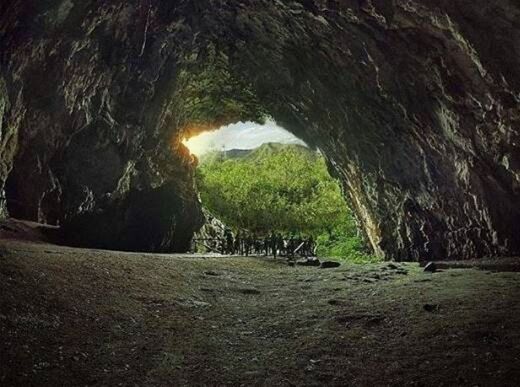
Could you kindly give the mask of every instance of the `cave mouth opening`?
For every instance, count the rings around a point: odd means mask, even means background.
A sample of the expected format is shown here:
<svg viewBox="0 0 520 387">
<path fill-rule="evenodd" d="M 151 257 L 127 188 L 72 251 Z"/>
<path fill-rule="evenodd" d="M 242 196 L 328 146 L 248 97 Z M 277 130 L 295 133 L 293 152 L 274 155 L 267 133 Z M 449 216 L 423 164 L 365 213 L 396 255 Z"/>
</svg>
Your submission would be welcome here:
<svg viewBox="0 0 520 387">
<path fill-rule="evenodd" d="M 224 126 L 212 131 L 207 131 L 185 139 L 183 143 L 197 159 L 196 186 L 206 219 L 205 225 L 193 236 L 191 251 L 199 253 L 216 253 L 234 255 L 273 255 L 291 258 L 302 257 L 316 257 L 365 263 L 376 260 L 366 247 L 357 223 L 344 198 L 339 181 L 331 176 L 326 160 L 320 151 L 311 147 L 271 119 L 267 119 L 265 123 L 241 122 Z"/>
</svg>

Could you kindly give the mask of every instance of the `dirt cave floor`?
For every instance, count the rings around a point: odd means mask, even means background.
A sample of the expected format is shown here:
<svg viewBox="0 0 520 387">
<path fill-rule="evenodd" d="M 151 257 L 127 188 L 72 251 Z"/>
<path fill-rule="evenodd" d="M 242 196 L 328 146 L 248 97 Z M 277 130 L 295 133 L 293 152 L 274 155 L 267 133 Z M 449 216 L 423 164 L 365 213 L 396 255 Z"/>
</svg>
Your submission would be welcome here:
<svg viewBox="0 0 520 387">
<path fill-rule="evenodd" d="M 520 273 L 497 273 L 473 269 L 446 270 L 435 274 L 424 273 L 417 264 L 344 265 L 336 269 L 288 266 L 283 260 L 249 257 L 210 257 L 125 253 L 61 247 L 55 245 L 18 241 L 0 241 L 0 386 L 48 385 L 53 386 L 115 385 L 130 386 L 234 385 L 255 386 L 345 385 L 364 386 L 440 385 L 503 386 L 520 385 Z"/>
</svg>

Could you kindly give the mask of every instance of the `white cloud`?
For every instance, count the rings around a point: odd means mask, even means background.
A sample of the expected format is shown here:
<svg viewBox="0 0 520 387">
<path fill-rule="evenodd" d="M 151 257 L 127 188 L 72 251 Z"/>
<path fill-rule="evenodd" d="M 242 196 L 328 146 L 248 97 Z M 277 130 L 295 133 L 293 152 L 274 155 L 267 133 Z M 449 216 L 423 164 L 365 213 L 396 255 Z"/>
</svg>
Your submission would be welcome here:
<svg viewBox="0 0 520 387">
<path fill-rule="evenodd" d="M 222 128 L 216 131 L 202 133 L 183 142 L 190 150 L 194 155 L 199 156 L 212 150 L 249 149 L 253 149 L 265 143 L 271 142 L 307 145 L 302 141 L 289 132 L 282 128 L 272 121 L 268 121 L 265 125 L 260 125 L 250 122 L 233 124 Z"/>
</svg>

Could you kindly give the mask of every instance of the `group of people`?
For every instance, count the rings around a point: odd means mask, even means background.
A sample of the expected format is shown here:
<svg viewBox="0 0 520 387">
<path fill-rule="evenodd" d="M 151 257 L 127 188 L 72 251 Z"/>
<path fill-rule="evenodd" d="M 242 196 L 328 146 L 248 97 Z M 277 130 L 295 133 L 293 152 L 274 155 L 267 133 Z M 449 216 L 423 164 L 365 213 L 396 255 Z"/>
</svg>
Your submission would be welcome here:
<svg viewBox="0 0 520 387">
<path fill-rule="evenodd" d="M 245 231 L 239 231 L 234 236 L 230 229 L 226 229 L 224 235 L 224 240 L 222 240 L 221 251 L 223 254 L 248 256 L 251 255 L 277 256 L 293 257 L 297 255 L 306 257 L 315 255 L 316 245 L 312 236 L 305 238 L 296 235 L 284 236 L 280 233 L 273 232 L 260 238 L 256 234 Z"/>
</svg>

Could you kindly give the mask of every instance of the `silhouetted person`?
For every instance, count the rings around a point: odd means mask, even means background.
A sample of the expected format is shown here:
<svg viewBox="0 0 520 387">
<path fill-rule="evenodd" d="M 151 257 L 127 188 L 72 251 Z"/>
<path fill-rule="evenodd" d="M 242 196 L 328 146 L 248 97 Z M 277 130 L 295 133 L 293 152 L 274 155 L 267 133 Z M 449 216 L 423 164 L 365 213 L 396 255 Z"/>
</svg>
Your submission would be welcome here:
<svg viewBox="0 0 520 387">
<path fill-rule="evenodd" d="M 225 233 L 226 245 L 227 254 L 233 254 L 234 247 L 234 243 L 233 236 L 230 229 L 226 229 Z"/>
<path fill-rule="evenodd" d="M 283 236 L 279 233 L 276 236 L 276 248 L 280 253 L 280 255 L 282 255 L 285 247 L 284 240 Z"/>
<path fill-rule="evenodd" d="M 254 234 L 252 234 L 250 241 L 250 252 L 252 255 L 256 254 L 256 235 Z"/>
<path fill-rule="evenodd" d="M 295 244 L 295 240 L 294 235 L 291 235 L 289 238 L 287 245 L 287 256 L 292 258 L 294 256 Z"/>
<path fill-rule="evenodd" d="M 255 235 L 254 237 L 255 255 L 257 255 L 261 254 L 262 250 L 262 243 L 260 239 Z"/>
<path fill-rule="evenodd" d="M 311 235 L 309 238 L 309 254 L 312 258 L 313 257 L 316 255 L 316 243 Z"/>
<path fill-rule="evenodd" d="M 314 256 L 314 246 L 315 244 L 313 236 L 311 236 L 313 235 L 309 236 L 307 243 L 307 254 L 310 256 Z"/>
<path fill-rule="evenodd" d="M 273 231 L 271 234 L 271 247 L 272 253 L 274 257 L 275 259 L 277 255 L 277 236 Z"/>
<path fill-rule="evenodd" d="M 245 244 L 245 253 L 246 257 L 249 256 L 250 251 L 252 246 L 252 238 L 250 234 L 246 234 L 246 237 L 244 238 Z"/>
<path fill-rule="evenodd" d="M 234 243 L 234 253 L 236 253 L 242 255 L 242 240 L 240 230 L 237 233 Z"/>
<path fill-rule="evenodd" d="M 269 255 L 269 252 L 270 248 L 269 248 L 271 243 L 270 242 L 269 236 L 268 235 L 264 237 L 264 255 L 267 256 Z"/>
</svg>

